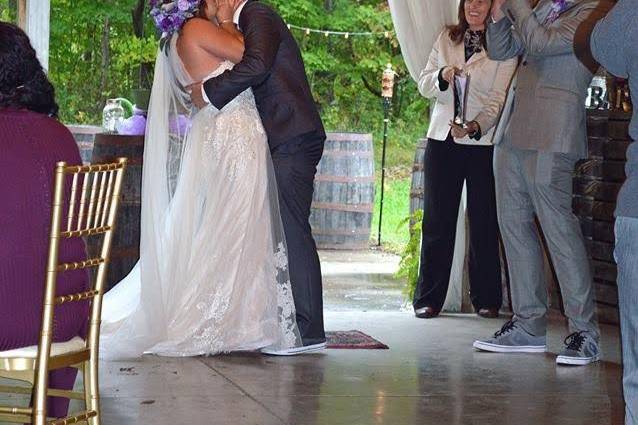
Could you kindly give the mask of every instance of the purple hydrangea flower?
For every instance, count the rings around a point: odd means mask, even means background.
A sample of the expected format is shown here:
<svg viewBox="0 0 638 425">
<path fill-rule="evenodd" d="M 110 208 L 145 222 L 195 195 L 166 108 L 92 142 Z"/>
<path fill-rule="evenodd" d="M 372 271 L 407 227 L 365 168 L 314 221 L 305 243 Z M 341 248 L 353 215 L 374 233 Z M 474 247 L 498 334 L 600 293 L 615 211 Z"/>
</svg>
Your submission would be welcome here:
<svg viewBox="0 0 638 425">
<path fill-rule="evenodd" d="M 161 18 L 160 26 L 160 30 L 163 32 L 169 32 L 172 28 L 174 23 L 173 20 L 172 16 L 165 16 Z"/>
<path fill-rule="evenodd" d="M 186 19 L 183 16 L 179 15 L 175 15 L 173 19 L 173 26 L 178 30 L 182 27 Z"/>
<path fill-rule="evenodd" d="M 194 17 L 199 9 L 200 0 L 174 0 L 170 1 L 162 0 L 149 0 L 151 7 L 150 15 L 152 16 L 156 26 L 165 36 L 179 31 L 187 19 Z"/>
</svg>

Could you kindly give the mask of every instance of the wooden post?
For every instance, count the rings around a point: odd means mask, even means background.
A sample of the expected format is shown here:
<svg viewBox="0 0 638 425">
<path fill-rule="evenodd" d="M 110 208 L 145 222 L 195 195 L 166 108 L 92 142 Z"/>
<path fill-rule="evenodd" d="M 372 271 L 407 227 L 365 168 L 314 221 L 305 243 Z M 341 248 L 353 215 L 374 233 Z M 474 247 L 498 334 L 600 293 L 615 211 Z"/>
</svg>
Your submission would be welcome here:
<svg viewBox="0 0 638 425">
<path fill-rule="evenodd" d="M 50 25 L 50 0 L 18 0 L 18 25 L 28 34 L 32 44 L 44 69 L 48 71 L 49 47 Z"/>
<path fill-rule="evenodd" d="M 20 28 L 24 29 L 26 26 L 26 0 L 17 0 L 18 16 L 18 24 Z"/>
</svg>

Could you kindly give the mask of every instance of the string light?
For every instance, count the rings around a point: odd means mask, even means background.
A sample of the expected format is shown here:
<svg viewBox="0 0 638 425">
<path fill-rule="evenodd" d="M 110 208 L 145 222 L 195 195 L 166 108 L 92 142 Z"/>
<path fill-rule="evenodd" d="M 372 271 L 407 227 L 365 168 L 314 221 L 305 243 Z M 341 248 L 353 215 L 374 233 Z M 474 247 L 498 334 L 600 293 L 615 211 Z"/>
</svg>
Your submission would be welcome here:
<svg viewBox="0 0 638 425">
<path fill-rule="evenodd" d="M 307 35 L 314 33 L 322 34 L 326 37 L 333 36 L 339 36 L 348 39 L 352 36 L 382 37 L 390 38 L 394 31 L 388 31 L 388 30 L 377 32 L 366 32 L 337 31 L 311 28 L 299 26 L 291 24 L 287 24 L 288 29 L 293 29 L 303 31 Z"/>
</svg>

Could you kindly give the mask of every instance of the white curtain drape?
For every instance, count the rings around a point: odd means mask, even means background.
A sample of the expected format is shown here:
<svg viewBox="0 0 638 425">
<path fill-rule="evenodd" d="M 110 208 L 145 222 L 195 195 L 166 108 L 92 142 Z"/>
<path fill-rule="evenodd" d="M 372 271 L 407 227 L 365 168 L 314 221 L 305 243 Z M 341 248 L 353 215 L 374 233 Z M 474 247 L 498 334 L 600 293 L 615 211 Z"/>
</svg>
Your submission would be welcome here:
<svg viewBox="0 0 638 425">
<path fill-rule="evenodd" d="M 412 78 L 416 81 L 421 71 L 426 65 L 432 47 L 436 39 L 445 26 L 457 22 L 457 15 L 459 0 L 388 0 L 396 33 L 401 47 L 403 57 Z M 462 311 L 465 274 L 465 259 L 467 242 L 466 209 L 466 190 L 464 186 L 459 208 L 454 255 L 450 278 L 450 283 L 446 301 L 443 307 L 444 311 L 458 312 Z"/>
<path fill-rule="evenodd" d="M 455 23 L 457 19 L 458 0 L 388 0 L 392 18 L 405 62 L 413 79 L 417 79 L 420 72 L 425 66 L 431 49 L 436 38 L 446 25 Z"/>
</svg>

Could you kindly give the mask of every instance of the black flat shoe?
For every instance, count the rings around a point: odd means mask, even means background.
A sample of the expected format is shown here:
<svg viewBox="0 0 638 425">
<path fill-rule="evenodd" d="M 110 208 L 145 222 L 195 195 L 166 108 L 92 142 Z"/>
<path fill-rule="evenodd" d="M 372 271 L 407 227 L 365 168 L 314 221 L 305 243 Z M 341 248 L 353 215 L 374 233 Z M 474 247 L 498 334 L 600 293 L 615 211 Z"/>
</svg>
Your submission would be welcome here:
<svg viewBox="0 0 638 425">
<path fill-rule="evenodd" d="M 432 307 L 421 307 L 423 308 L 416 309 L 415 312 L 415 316 L 418 318 L 423 318 L 428 319 L 437 317 L 440 313 L 440 309 L 435 309 Z"/>
<path fill-rule="evenodd" d="M 499 314 L 499 310 L 496 308 L 482 308 L 478 310 L 477 315 L 484 318 L 498 318 Z"/>
</svg>

